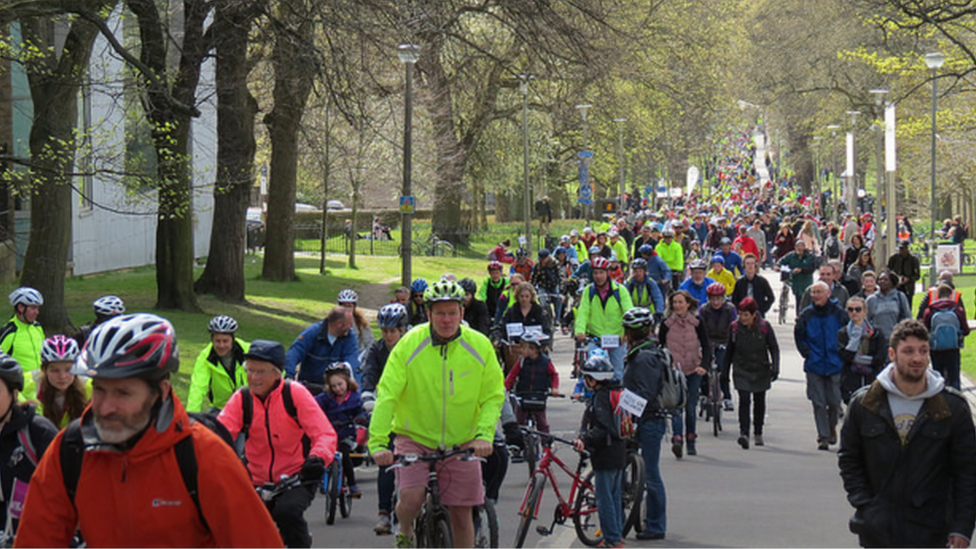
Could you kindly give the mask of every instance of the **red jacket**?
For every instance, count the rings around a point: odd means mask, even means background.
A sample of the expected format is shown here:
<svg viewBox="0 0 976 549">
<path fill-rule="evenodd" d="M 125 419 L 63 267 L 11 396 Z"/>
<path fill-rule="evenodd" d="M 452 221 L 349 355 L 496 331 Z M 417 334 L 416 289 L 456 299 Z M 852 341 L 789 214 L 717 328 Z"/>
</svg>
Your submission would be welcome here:
<svg viewBox="0 0 976 549">
<path fill-rule="evenodd" d="M 742 244 L 742 255 L 750 253 L 756 256 L 757 259 L 761 257 L 759 249 L 757 244 L 753 238 L 745 235 L 739 235 L 733 242 L 733 248 L 737 242 Z"/>
<path fill-rule="evenodd" d="M 282 475 L 290 475 L 299 471 L 304 463 L 302 437 L 307 434 L 311 440 L 310 455 L 320 456 L 327 465 L 332 461 L 337 445 L 337 437 L 327 417 L 306 388 L 297 382 L 290 383 L 292 398 L 296 408 L 300 425 L 290 416 L 285 408 L 282 395 L 284 382 L 280 382 L 263 400 L 250 392 L 253 403 L 253 414 L 245 450 L 252 481 L 255 486 L 279 480 Z M 241 391 L 236 391 L 218 417 L 235 440 L 242 427 L 243 415 L 241 401 Z M 268 443 L 274 439 L 273 447 Z"/>
<path fill-rule="evenodd" d="M 59 452 L 64 431 L 58 435 L 45 453 L 32 479 L 15 542 L 15 547 L 67 547 L 77 527 L 90 547 L 282 547 L 282 541 L 273 520 L 252 486 L 246 471 L 231 448 L 204 426 L 190 423 L 183 405 L 174 394 L 174 418 L 168 428 L 161 433 L 151 425 L 134 446 L 123 452 L 112 449 L 90 449 L 85 452 L 74 506 L 66 493 Z M 200 520 L 197 508 L 186 489 L 173 449 L 174 444 L 191 435 L 198 466 L 198 487 L 200 506 L 209 527 L 209 532 Z M 89 407 L 83 417 L 92 413 Z"/>
</svg>

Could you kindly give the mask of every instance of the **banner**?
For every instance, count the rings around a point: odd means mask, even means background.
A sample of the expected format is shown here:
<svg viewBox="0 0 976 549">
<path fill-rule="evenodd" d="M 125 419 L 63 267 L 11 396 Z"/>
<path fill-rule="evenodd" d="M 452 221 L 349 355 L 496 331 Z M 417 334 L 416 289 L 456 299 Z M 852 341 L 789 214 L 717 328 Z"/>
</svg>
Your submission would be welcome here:
<svg viewBox="0 0 976 549">
<path fill-rule="evenodd" d="M 896 108 L 894 103 L 888 103 L 885 112 L 885 170 L 888 172 L 896 172 Z"/>
</svg>

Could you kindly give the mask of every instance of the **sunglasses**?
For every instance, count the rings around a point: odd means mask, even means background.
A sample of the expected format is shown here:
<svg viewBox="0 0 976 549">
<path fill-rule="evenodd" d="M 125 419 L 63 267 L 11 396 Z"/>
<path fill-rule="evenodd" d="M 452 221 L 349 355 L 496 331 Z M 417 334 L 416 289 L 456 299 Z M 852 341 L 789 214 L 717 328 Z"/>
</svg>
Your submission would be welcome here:
<svg viewBox="0 0 976 549">
<path fill-rule="evenodd" d="M 847 307 L 847 311 L 850 312 L 860 312 L 863 310 L 862 307 Z"/>
</svg>

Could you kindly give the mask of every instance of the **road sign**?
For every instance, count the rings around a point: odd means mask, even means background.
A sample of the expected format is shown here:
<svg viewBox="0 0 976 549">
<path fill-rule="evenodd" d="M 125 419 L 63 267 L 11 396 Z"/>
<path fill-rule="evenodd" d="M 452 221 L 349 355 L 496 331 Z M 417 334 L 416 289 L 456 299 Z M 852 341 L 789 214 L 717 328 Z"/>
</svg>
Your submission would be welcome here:
<svg viewBox="0 0 976 549">
<path fill-rule="evenodd" d="M 586 205 L 590 205 L 594 202 L 592 200 L 593 194 L 593 189 L 592 185 L 586 184 L 580 185 L 578 203 Z"/>
<path fill-rule="evenodd" d="M 413 214 L 415 209 L 415 196 L 401 196 L 400 199 L 399 204 L 400 214 Z"/>
</svg>

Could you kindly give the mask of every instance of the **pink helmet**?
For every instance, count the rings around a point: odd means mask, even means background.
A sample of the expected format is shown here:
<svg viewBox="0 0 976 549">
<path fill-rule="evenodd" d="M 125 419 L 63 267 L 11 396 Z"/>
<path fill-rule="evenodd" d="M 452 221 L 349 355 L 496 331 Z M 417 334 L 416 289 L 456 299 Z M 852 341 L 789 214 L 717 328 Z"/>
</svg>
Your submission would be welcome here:
<svg viewBox="0 0 976 549">
<path fill-rule="evenodd" d="M 41 354 L 42 363 L 59 362 L 74 362 L 80 352 L 79 347 L 75 339 L 62 335 L 56 335 L 47 339 L 42 343 Z"/>
</svg>

